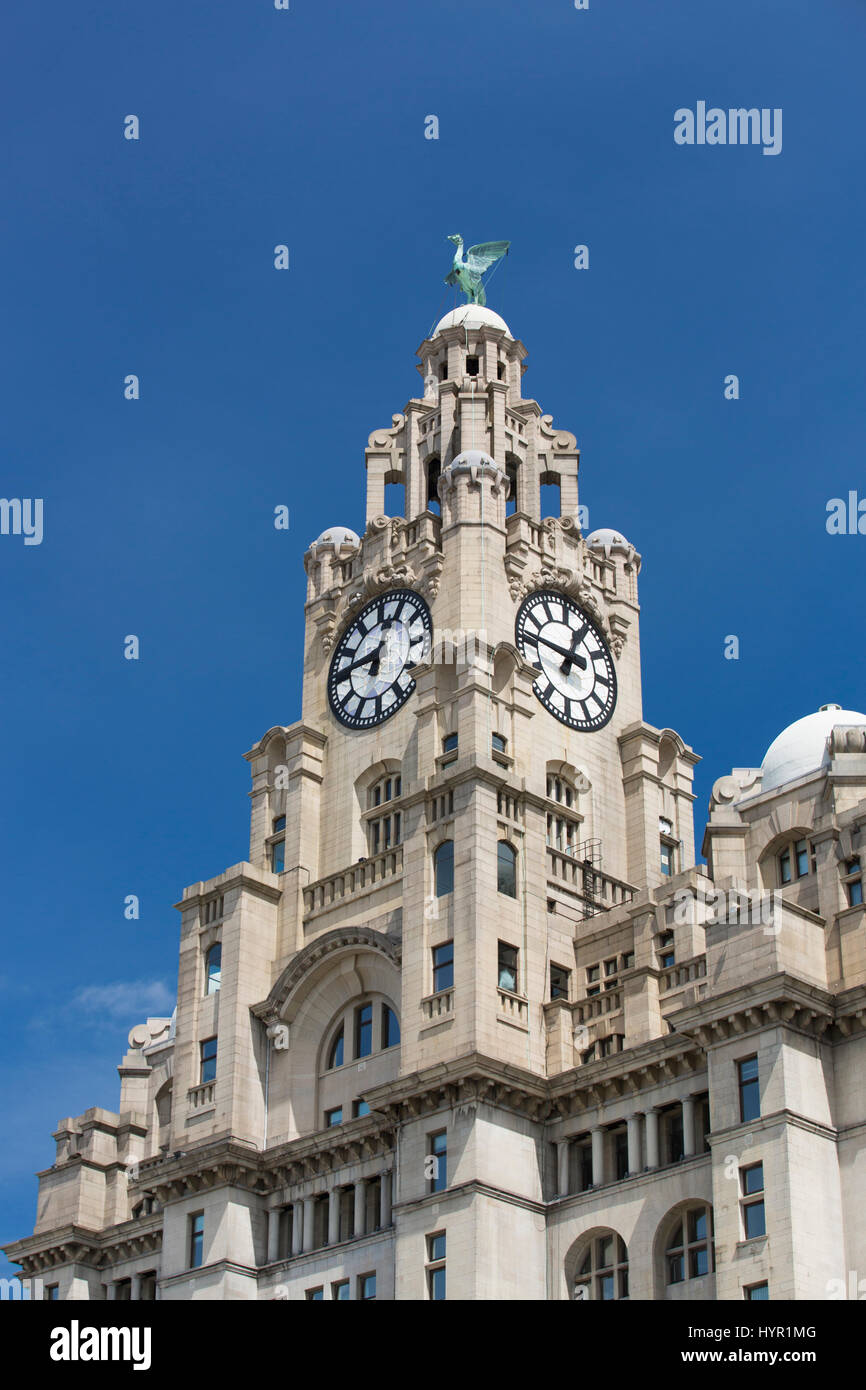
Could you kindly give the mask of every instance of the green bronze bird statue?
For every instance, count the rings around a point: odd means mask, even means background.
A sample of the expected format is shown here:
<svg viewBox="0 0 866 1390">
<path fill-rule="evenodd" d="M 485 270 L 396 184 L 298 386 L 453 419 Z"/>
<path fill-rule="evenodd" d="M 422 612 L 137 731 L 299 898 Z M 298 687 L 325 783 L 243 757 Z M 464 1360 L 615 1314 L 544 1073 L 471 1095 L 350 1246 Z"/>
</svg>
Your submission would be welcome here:
<svg viewBox="0 0 866 1390">
<path fill-rule="evenodd" d="M 451 271 L 444 282 L 449 285 L 457 285 L 466 294 L 468 303 L 475 303 L 482 306 L 486 305 L 486 296 L 481 277 L 485 271 L 508 253 L 510 241 L 497 241 L 479 244 L 470 248 L 463 260 L 463 238 L 459 234 L 450 236 L 449 240 L 455 243 L 457 247 Z"/>
</svg>

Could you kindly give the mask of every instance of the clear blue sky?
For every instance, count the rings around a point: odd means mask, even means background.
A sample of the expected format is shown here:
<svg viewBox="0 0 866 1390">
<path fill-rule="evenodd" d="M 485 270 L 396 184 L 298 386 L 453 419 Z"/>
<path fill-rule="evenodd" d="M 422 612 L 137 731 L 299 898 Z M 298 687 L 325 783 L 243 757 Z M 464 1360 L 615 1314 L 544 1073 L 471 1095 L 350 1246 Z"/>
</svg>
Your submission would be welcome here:
<svg viewBox="0 0 866 1390">
<path fill-rule="evenodd" d="M 755 765 L 782 726 L 828 701 L 864 709 L 863 579 L 866 538 L 826 535 L 826 500 L 866 486 L 863 463 L 864 211 L 862 82 L 866 12 L 860 0 L 731 0 L 720 6 L 685 0 L 595 0 L 581 13 L 567 0 L 442 0 L 436 5 L 295 0 L 286 14 L 266 0 L 151 0 L 147 5 L 49 1 L 8 11 L 3 22 L 2 143 L 4 308 L 0 493 L 45 499 L 43 545 L 2 536 L 4 900 L 1 1238 L 26 1234 L 35 1218 L 35 1171 L 53 1161 L 51 1133 L 60 1116 L 118 1102 L 116 1071 L 130 1025 L 172 1006 L 181 890 L 247 855 L 249 770 L 241 755 L 267 728 L 299 716 L 304 547 L 329 523 L 363 528 L 363 445 L 419 387 L 413 353 L 440 310 L 454 230 L 472 241 L 509 237 L 514 245 L 489 298 L 530 350 L 524 386 L 581 444 L 581 493 L 593 525 L 620 527 L 645 557 L 641 581 L 645 718 L 677 729 L 698 752 L 698 837 L 713 780 L 734 765 Z M 697 103 L 783 108 L 783 152 L 674 145 L 674 110 Z M 123 376 L 140 375 L 141 401 L 123 401 Z M 273 270 L 274 244 L 289 244 L 292 270 Z M 122 660 L 125 634 L 140 636 L 141 661 Z M 140 141 L 122 139 L 123 116 L 140 116 Z M 288 534 L 270 524 L 277 503 L 291 507 Z M 741 400 L 723 400 L 725 374 L 740 376 Z M 723 660 L 725 635 L 740 636 L 740 661 Z M 590 270 L 573 269 L 575 244 L 589 244 Z M 129 893 L 141 896 L 141 920 L 123 919 Z M 440 117 L 440 140 L 423 139 L 427 114 Z"/>
</svg>

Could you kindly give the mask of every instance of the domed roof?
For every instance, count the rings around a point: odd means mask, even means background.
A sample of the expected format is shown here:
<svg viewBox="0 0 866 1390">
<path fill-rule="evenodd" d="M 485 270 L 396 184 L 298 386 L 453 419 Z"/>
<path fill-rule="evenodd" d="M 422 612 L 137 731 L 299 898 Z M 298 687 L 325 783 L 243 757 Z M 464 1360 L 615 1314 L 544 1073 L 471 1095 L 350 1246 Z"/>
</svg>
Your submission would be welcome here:
<svg viewBox="0 0 866 1390">
<path fill-rule="evenodd" d="M 634 548 L 620 532 L 607 528 L 602 528 L 594 531 L 586 538 L 586 544 L 593 549 L 602 550 L 607 557 L 616 552 L 622 553 L 631 558 L 635 553 Z"/>
<path fill-rule="evenodd" d="M 457 455 L 444 471 L 464 469 L 471 467 L 499 467 L 493 457 L 485 451 L 478 449 L 468 449 Z"/>
<path fill-rule="evenodd" d="M 317 547 L 332 546 L 336 551 L 345 546 L 356 548 L 360 545 L 360 540 L 357 534 L 349 528 L 341 526 L 334 526 L 328 528 L 320 534 L 312 544 Z"/>
<path fill-rule="evenodd" d="M 833 704 L 824 706 L 817 712 L 797 720 L 780 733 L 770 746 L 763 760 L 761 791 L 767 791 L 798 779 L 823 767 L 827 761 L 827 741 L 832 730 L 837 725 L 866 725 L 866 715 Z"/>
<path fill-rule="evenodd" d="M 486 326 L 492 327 L 505 332 L 508 336 L 512 336 L 507 325 L 501 316 L 485 306 L 469 303 L 460 306 L 446 314 L 439 322 L 433 332 L 432 337 L 445 329 L 455 327 L 464 327 L 471 330 Z"/>
</svg>

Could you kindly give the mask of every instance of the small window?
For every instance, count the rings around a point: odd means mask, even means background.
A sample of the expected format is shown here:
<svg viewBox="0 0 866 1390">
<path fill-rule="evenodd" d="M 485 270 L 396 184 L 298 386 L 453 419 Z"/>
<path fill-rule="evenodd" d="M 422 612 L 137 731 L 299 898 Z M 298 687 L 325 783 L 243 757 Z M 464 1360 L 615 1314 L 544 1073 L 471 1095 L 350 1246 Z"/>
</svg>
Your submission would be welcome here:
<svg viewBox="0 0 866 1390">
<path fill-rule="evenodd" d="M 741 1122 L 747 1122 L 760 1117 L 760 1096 L 758 1062 L 756 1055 L 737 1062 Z"/>
<path fill-rule="evenodd" d="M 308 1289 L 305 1294 L 306 1301 L 324 1301 L 324 1294 L 322 1285 Z"/>
<path fill-rule="evenodd" d="M 604 962 L 605 976 L 611 976 L 617 974 L 618 965 L 617 958 L 613 958 Z"/>
<path fill-rule="evenodd" d="M 328 1057 L 327 1069 L 331 1070 L 343 1065 L 344 1059 L 344 1028 L 342 1024 L 332 1042 Z"/>
<path fill-rule="evenodd" d="M 450 894 L 453 890 L 454 884 L 454 845 L 452 840 L 445 840 L 436 849 L 433 856 L 434 878 L 434 893 L 437 898 Z"/>
<path fill-rule="evenodd" d="M 622 970 L 626 970 L 634 968 L 635 958 L 634 951 L 623 953 L 621 960 L 621 966 Z"/>
<path fill-rule="evenodd" d="M 558 965 L 550 964 L 550 1000 L 563 999 L 568 1000 L 570 996 L 570 971 Z"/>
<path fill-rule="evenodd" d="M 430 1135 L 428 1139 L 428 1160 L 429 1188 L 430 1192 L 436 1192 L 444 1190 L 447 1186 L 447 1131 L 443 1130 Z"/>
<path fill-rule="evenodd" d="M 206 957 L 206 995 L 216 994 L 220 989 L 221 977 L 221 943 L 216 943 L 209 948 Z"/>
<path fill-rule="evenodd" d="M 443 750 L 443 754 L 457 753 L 458 749 L 458 737 L 457 733 L 453 733 L 444 737 L 442 745 Z"/>
<path fill-rule="evenodd" d="M 672 876 L 674 872 L 674 855 L 673 846 L 661 840 L 660 845 L 660 866 L 662 874 L 666 876 Z"/>
<path fill-rule="evenodd" d="M 271 848 L 271 871 L 276 874 L 280 874 L 284 872 L 285 862 L 285 841 L 281 839 L 272 843 Z"/>
<path fill-rule="evenodd" d="M 518 993 L 518 949 L 501 941 L 498 944 L 498 987 L 513 993 Z"/>
<path fill-rule="evenodd" d="M 497 365 L 497 380 L 502 381 L 505 377 L 505 364 L 500 361 Z"/>
<path fill-rule="evenodd" d="M 359 1275 L 358 1282 L 358 1296 L 360 1300 L 369 1301 L 376 1299 L 376 1273 Z"/>
<path fill-rule="evenodd" d="M 398 1021 L 395 1012 L 387 1005 L 382 1005 L 382 1038 L 381 1045 L 383 1050 L 400 1044 L 400 1030 Z"/>
<path fill-rule="evenodd" d="M 744 1287 L 744 1297 L 746 1301 L 758 1301 L 769 1300 L 768 1284 L 767 1281 Z"/>
<path fill-rule="evenodd" d="M 439 371 L 439 380 L 443 381 L 447 380 L 448 369 L 446 360 L 442 360 L 439 364 L 438 373 Z"/>
<path fill-rule="evenodd" d="M 780 881 L 782 885 L 788 884 L 792 881 L 791 862 L 791 854 L 790 847 L 786 847 L 779 856 L 779 863 Z"/>
<path fill-rule="evenodd" d="M 341 1280 L 332 1284 L 332 1299 L 335 1301 L 343 1301 L 350 1300 L 350 1280 Z"/>
<path fill-rule="evenodd" d="M 453 987 L 454 979 L 454 962 L 453 939 L 433 949 L 432 953 L 433 965 L 433 992 L 437 993 Z"/>
<path fill-rule="evenodd" d="M 849 906 L 861 905 L 863 901 L 863 885 L 861 863 L 860 857 L 856 857 L 846 863 L 845 867 L 846 883 L 846 892 Z"/>
<path fill-rule="evenodd" d="M 197 1212 L 190 1215 L 188 1219 L 189 1261 L 189 1268 L 199 1268 L 203 1262 L 204 1212 Z"/>
<path fill-rule="evenodd" d="M 659 938 L 658 948 L 659 954 L 659 963 L 661 969 L 668 969 L 673 967 L 675 963 L 674 936 L 674 932 L 670 931 L 661 934 Z"/>
<path fill-rule="evenodd" d="M 216 1074 L 217 1048 L 217 1037 L 212 1037 L 200 1042 L 200 1085 L 214 1081 Z"/>
<path fill-rule="evenodd" d="M 325 1112 L 325 1127 L 328 1128 L 341 1125 L 343 1121 L 343 1112 L 342 1107 L 335 1107 Z"/>
<path fill-rule="evenodd" d="M 366 1004 L 355 1010 L 355 1058 L 359 1059 L 371 1054 L 372 1050 L 373 1024 L 373 1004 Z"/>
<path fill-rule="evenodd" d="M 428 1295 L 431 1301 L 444 1301 L 446 1297 L 446 1232 L 438 1232 L 427 1236 L 427 1273 Z"/>
<path fill-rule="evenodd" d="M 597 964 L 586 968 L 586 973 L 587 983 L 594 983 L 600 979 L 600 965 Z"/>
<path fill-rule="evenodd" d="M 505 754 L 507 747 L 507 739 L 502 735 L 495 732 L 492 736 L 492 752 L 499 753 Z"/>
<path fill-rule="evenodd" d="M 517 893 L 516 866 L 517 856 L 516 850 L 506 841 L 499 841 L 497 848 L 497 888 L 499 892 L 516 899 Z"/>
<path fill-rule="evenodd" d="M 45 1286 L 44 1293 L 44 1301 L 59 1301 L 59 1284 L 51 1284 Z"/>
<path fill-rule="evenodd" d="M 741 1175 L 743 1218 L 744 1239 L 760 1238 L 766 1234 L 763 1163 L 757 1163 L 741 1169 Z"/>
<path fill-rule="evenodd" d="M 479 373 L 479 357 L 475 355 L 468 355 L 466 358 L 466 374 L 470 376 L 477 376 Z"/>
<path fill-rule="evenodd" d="M 359 1118 L 370 1114 L 370 1106 L 364 1099 L 358 1099 L 353 1102 L 353 1118 Z"/>
<path fill-rule="evenodd" d="M 795 843 L 796 865 L 798 878 L 805 876 L 809 873 L 809 850 L 806 840 L 800 840 Z"/>
</svg>

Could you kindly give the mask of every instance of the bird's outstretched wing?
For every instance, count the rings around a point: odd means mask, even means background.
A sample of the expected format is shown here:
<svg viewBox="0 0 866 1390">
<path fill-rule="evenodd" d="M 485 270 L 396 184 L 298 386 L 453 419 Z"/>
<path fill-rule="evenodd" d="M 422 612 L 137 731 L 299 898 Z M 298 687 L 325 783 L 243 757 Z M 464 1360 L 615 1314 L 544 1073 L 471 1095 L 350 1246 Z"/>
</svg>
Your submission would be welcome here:
<svg viewBox="0 0 866 1390">
<path fill-rule="evenodd" d="M 470 248 L 466 254 L 466 260 L 467 268 L 477 274 L 481 274 L 508 252 L 510 241 L 495 241 L 476 245 Z"/>
</svg>

